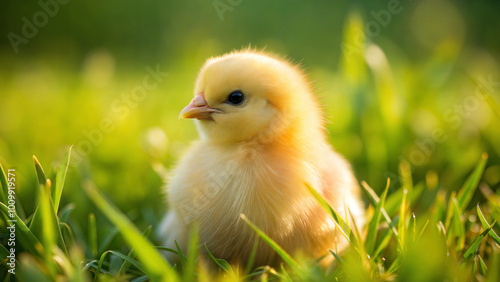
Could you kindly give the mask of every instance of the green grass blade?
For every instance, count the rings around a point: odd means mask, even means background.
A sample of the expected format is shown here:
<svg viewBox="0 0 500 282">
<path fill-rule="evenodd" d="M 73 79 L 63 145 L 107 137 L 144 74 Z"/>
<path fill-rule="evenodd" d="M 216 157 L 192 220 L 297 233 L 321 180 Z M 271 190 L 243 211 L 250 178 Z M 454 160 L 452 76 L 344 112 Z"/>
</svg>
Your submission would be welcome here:
<svg viewBox="0 0 500 282">
<path fill-rule="evenodd" d="M 282 281 L 293 281 L 289 275 L 283 264 L 281 264 L 280 267 L 282 272 L 284 276 L 284 280 L 283 278 Z"/>
<path fill-rule="evenodd" d="M 342 72 L 351 83 L 358 84 L 366 79 L 366 63 L 363 56 L 365 51 L 365 35 L 363 21 L 362 17 L 357 13 L 350 13 L 349 15 L 343 31 L 343 39 L 341 44 L 342 56 L 341 64 L 342 66 Z"/>
<path fill-rule="evenodd" d="M 401 204 L 402 200 L 402 196 L 404 191 L 403 187 L 387 197 L 385 205 L 385 209 L 389 216 L 394 216 L 400 209 Z M 425 189 L 425 185 L 419 183 L 415 185 L 411 191 L 407 191 L 407 202 L 411 204 L 415 203 L 418 198 L 420 197 Z"/>
<path fill-rule="evenodd" d="M 227 273 L 234 275 L 234 272 L 231 265 L 225 260 L 216 258 L 210 251 L 206 244 L 206 242 L 204 245 L 208 255 L 215 263 Z"/>
<path fill-rule="evenodd" d="M 144 266 L 145 273 L 149 276 L 152 281 L 177 281 L 178 277 L 171 267 L 148 240 L 144 238 L 141 234 L 125 215 L 124 215 L 115 207 L 106 201 L 100 194 L 92 182 L 87 181 L 82 185 L 88 195 L 94 203 L 108 218 L 118 229 L 128 244 L 137 251 L 137 256 Z"/>
<path fill-rule="evenodd" d="M 55 186 L 53 190 L 52 191 L 52 199 L 54 207 L 55 212 L 57 213 L 59 208 L 60 201 L 63 189 L 66 176 L 68 168 L 70 161 L 72 146 L 68 149 L 67 153 L 64 156 L 58 169 L 56 176 Z"/>
<path fill-rule="evenodd" d="M 6 261 L 7 256 L 11 253 L 3 246 L 5 245 L 0 244 L 0 261 L 2 261 L 2 263 L 5 259 Z"/>
<path fill-rule="evenodd" d="M 364 181 L 361 181 L 362 187 L 367 194 L 371 200 L 373 205 L 376 206 L 380 203 L 380 199 L 378 196 L 368 184 Z M 394 224 L 392 224 L 392 221 L 389 215 L 384 207 L 381 207 L 381 212 L 386 222 L 392 227 L 391 229 L 395 236 L 399 236 L 398 235 L 397 229 L 396 229 Z M 390 181 L 389 177 L 387 181 Z"/>
<path fill-rule="evenodd" d="M 456 198 L 453 198 L 453 207 L 454 215 L 453 217 L 454 227 L 453 229 L 456 234 L 455 234 L 458 238 L 459 245 L 458 243 L 455 251 L 459 251 L 463 249 L 465 244 L 465 235 L 466 237 L 464 224 L 462 223 L 461 216 L 463 213 Z"/>
<path fill-rule="evenodd" d="M 384 234 L 382 237 L 382 239 L 378 245 L 372 256 L 373 257 L 378 257 L 381 252 L 386 248 L 390 241 L 390 240 L 394 234 L 395 233 L 390 230 L 395 229 L 396 224 L 397 224 L 399 219 L 395 219 L 391 224 L 389 227 L 389 228 Z M 396 239 L 398 235 L 396 233 Z"/>
<path fill-rule="evenodd" d="M 467 206 L 472 198 L 482 176 L 488 157 L 487 153 L 482 153 L 481 159 L 471 175 L 469 176 L 464 184 L 459 191 L 457 196 L 460 207 L 464 211 L 467 207 Z"/>
<path fill-rule="evenodd" d="M 409 225 L 408 224 L 409 233 L 407 233 L 411 236 L 412 242 L 415 242 L 416 238 L 416 217 L 414 213 L 413 212 L 410 218 Z"/>
<path fill-rule="evenodd" d="M 174 253 L 178 255 L 179 255 L 179 252 L 177 250 L 170 248 L 162 246 L 155 246 L 155 249 L 162 250 Z"/>
<path fill-rule="evenodd" d="M 376 241 L 378 228 L 382 214 L 382 208 L 383 208 L 388 191 L 390 185 L 390 181 L 389 178 L 388 178 L 385 190 L 384 191 L 380 200 L 376 206 L 375 209 L 374 213 L 371 220 L 369 224 L 368 231 L 366 238 L 365 244 L 365 248 L 368 254 L 373 254 L 374 246 Z"/>
<path fill-rule="evenodd" d="M 398 258 L 394 260 L 394 261 L 389 267 L 386 271 L 388 273 L 393 273 L 398 270 L 398 269 L 400 266 L 400 257 L 398 257 Z"/>
<path fill-rule="evenodd" d="M 259 243 L 259 239 L 258 236 L 255 240 L 254 244 L 245 268 L 244 273 L 245 275 L 249 273 L 251 273 L 250 272 L 254 266 L 254 262 L 257 252 Z"/>
<path fill-rule="evenodd" d="M 269 267 L 259 267 L 253 272 L 249 274 L 242 277 L 241 278 L 242 281 L 258 281 L 254 279 L 251 279 L 255 277 L 257 278 L 266 273 L 270 272 L 270 271 Z M 285 275 L 280 274 L 276 272 L 272 273 L 270 274 L 272 274 L 279 278 L 283 281 L 285 281 L 287 280 Z"/>
<path fill-rule="evenodd" d="M 8 195 L 8 191 L 7 176 L 5 173 L 5 172 L 1 163 L 0 164 L 0 201 L 7 204 Z"/>
<path fill-rule="evenodd" d="M 33 155 L 33 159 L 35 167 L 35 169 L 38 181 L 40 185 L 45 185 L 47 177 L 46 177 L 43 169 L 40 163 L 36 157 L 37 156 Z"/>
<path fill-rule="evenodd" d="M 354 234 L 355 234 L 354 238 L 356 241 L 355 248 L 358 252 L 363 264 L 365 265 L 369 264 L 369 256 L 367 253 L 363 243 L 362 240 L 361 232 L 359 230 L 355 217 L 352 213 L 348 207 L 347 210 L 352 222 L 352 229 Z"/>
<path fill-rule="evenodd" d="M 466 251 L 463 256 L 464 259 L 466 259 L 472 254 L 476 252 L 476 251 L 479 247 L 482 241 L 489 232 L 491 230 L 491 226 L 484 231 L 477 237 L 475 239 L 473 242 Z"/>
<path fill-rule="evenodd" d="M 19 200 L 17 198 L 16 200 L 16 209 L 17 207 L 16 211 L 18 215 L 21 219 L 27 223 L 26 218 L 27 218 L 23 206 Z"/>
<path fill-rule="evenodd" d="M 52 258 L 53 254 L 53 249 L 55 249 L 57 245 L 57 239 L 58 233 L 55 229 L 59 230 L 58 222 L 54 218 L 54 212 L 53 207 L 51 204 L 50 197 L 46 191 L 45 187 L 40 187 L 40 201 L 38 209 L 39 213 L 39 221 L 41 225 L 41 233 L 40 235 L 42 243 L 45 248 L 45 252 L 44 259 L 50 271 L 51 277 L 55 279 L 56 271 L 56 267 Z"/>
<path fill-rule="evenodd" d="M 0 164 L 0 202 L 4 203 L 9 206 L 8 200 L 9 202 L 9 185 L 8 187 L 9 182 L 14 183 L 14 185 L 16 180 L 13 174 L 12 176 L 13 173 L 8 170 L 8 173 L 6 174 L 3 167 L 1 163 Z M 15 207 L 17 215 L 23 220 L 27 217 L 26 216 L 23 208 L 20 201 L 17 199 L 15 199 Z"/>
<path fill-rule="evenodd" d="M 441 220 L 437 225 L 438 229 L 438 231 L 442 234 L 443 234 L 445 242 L 447 239 L 446 240 L 446 235 L 447 233 L 446 228 L 442 222 Z"/>
<path fill-rule="evenodd" d="M 478 255 L 474 256 L 474 261 L 472 263 L 472 268 L 471 266 L 470 271 L 468 276 L 469 278 L 470 276 L 469 281 L 472 281 L 472 277 L 475 277 L 477 273 L 477 256 Z"/>
<path fill-rule="evenodd" d="M 128 261 L 124 260 L 118 272 L 120 274 L 125 274 L 125 273 L 129 268 L 131 264 Z M 152 228 L 152 226 L 148 226 L 148 227 L 142 234 L 145 238 L 149 238 Z M 127 256 L 133 259 L 135 259 L 136 255 L 135 251 L 132 249 L 131 249 L 128 254 Z"/>
<path fill-rule="evenodd" d="M 490 258 L 490 266 L 486 279 L 487 282 L 495 282 L 500 281 L 500 267 L 498 267 L 500 264 L 500 247 L 493 245 L 492 246 L 492 255 Z"/>
<path fill-rule="evenodd" d="M 188 255 L 185 268 L 183 272 L 184 274 L 183 280 L 186 281 L 195 281 L 195 277 L 196 263 L 198 257 L 199 245 L 199 230 L 198 225 L 194 224 L 190 231 L 190 235 L 188 251 Z"/>
<path fill-rule="evenodd" d="M 499 220 L 500 222 L 500 196 L 495 193 L 486 183 L 482 182 L 479 186 L 481 192 L 486 199 L 487 199 L 488 203 L 492 210 L 490 214 L 492 218 L 498 222 Z"/>
<path fill-rule="evenodd" d="M 340 264 L 342 266 L 344 265 L 344 261 L 335 253 L 331 250 L 328 251 L 335 257 L 335 258 Z"/>
<path fill-rule="evenodd" d="M 177 251 L 178 255 L 179 253 L 180 263 L 181 269 L 183 269 L 185 264 L 187 260 L 187 259 L 182 252 L 182 251 L 176 240 L 174 240 L 174 243 L 176 247 Z"/>
<path fill-rule="evenodd" d="M 369 198 L 372 204 L 375 206 L 379 203 L 380 200 L 377 194 L 373 190 L 365 181 L 361 181 L 361 185 L 364 190 Z"/>
<path fill-rule="evenodd" d="M 309 191 L 316 199 L 320 204 L 333 218 L 336 224 L 339 228 L 341 232 L 344 236 L 349 242 L 349 243 L 354 244 L 356 243 L 356 239 L 352 230 L 348 224 L 342 218 L 318 192 L 308 184 L 306 182 L 306 186 Z"/>
<path fill-rule="evenodd" d="M 22 247 L 30 252 L 31 254 L 40 255 L 44 252 L 43 246 L 37 238 L 31 231 L 17 215 L 18 214 L 13 214 L 9 213 L 8 207 L 4 204 L 0 202 L 0 208 L 1 212 L 5 215 L 5 217 L 11 220 L 15 220 L 16 232 L 16 240 L 19 240 Z"/>
<path fill-rule="evenodd" d="M 454 199 L 456 199 L 456 192 L 453 191 L 450 196 L 450 197 L 446 214 L 446 218 L 444 226 L 446 227 L 446 230 L 449 230 L 452 218 L 453 218 L 454 212 Z"/>
<path fill-rule="evenodd" d="M 482 275 L 486 275 L 488 270 L 488 269 L 485 263 L 480 255 L 478 255 L 478 258 L 481 272 Z"/>
<path fill-rule="evenodd" d="M 62 209 L 61 210 L 58 215 L 60 223 L 61 222 L 68 222 L 71 214 L 74 210 L 76 206 L 75 205 L 74 203 L 71 203 L 67 205 Z"/>
<path fill-rule="evenodd" d="M 96 258 L 98 249 L 97 248 L 97 232 L 96 219 L 94 213 L 90 213 L 89 216 L 89 223 L 88 221 L 89 227 L 89 235 L 88 233 L 89 239 L 89 245 L 92 256 L 92 258 Z"/>
<path fill-rule="evenodd" d="M 55 236 L 56 240 L 58 246 L 67 253 L 67 248 L 63 238 L 59 223 L 59 219 L 55 213 L 49 193 L 51 185 L 50 179 L 46 179 L 46 183 L 43 185 L 39 185 L 39 204 L 36 208 L 30 223 L 29 227 L 31 231 L 36 237 L 40 239 L 43 245 L 47 248 L 46 243 L 52 242 L 52 240 L 45 241 L 43 240 L 44 236 Z M 42 203 L 44 208 L 47 203 L 52 207 L 51 210 L 42 210 Z M 47 231 L 49 227 L 50 228 L 50 232 Z"/>
<path fill-rule="evenodd" d="M 54 231 L 54 227 L 55 223 L 51 215 L 50 208 L 50 199 L 44 187 L 41 187 L 40 190 L 40 206 L 39 204 L 41 218 L 42 234 L 41 238 L 45 248 L 50 250 L 54 247 L 56 239 L 56 232 Z"/>
<path fill-rule="evenodd" d="M 135 266 L 136 267 L 142 272 L 147 274 L 147 271 L 145 266 L 139 262 L 134 259 L 127 256 L 119 252 L 111 250 L 108 250 L 103 253 L 100 258 L 96 271 L 96 273 L 100 273 L 104 262 L 104 260 L 107 255 L 108 254 L 112 254 Z M 97 281 L 98 275 L 96 275 L 94 281 Z"/>
<path fill-rule="evenodd" d="M 5 245 L 0 244 L 0 264 L 7 263 L 9 263 L 9 259 L 8 257 L 10 254 L 9 249 L 8 251 L 6 247 L 3 246 Z M 17 259 L 16 261 L 16 266 L 17 264 Z"/>
<path fill-rule="evenodd" d="M 63 222 L 59 222 L 60 227 L 63 238 L 67 246 L 73 246 L 74 244 L 74 237 L 73 232 L 71 228 L 67 223 Z"/>
<path fill-rule="evenodd" d="M 489 224 L 485 218 L 479 206 L 479 202 L 477 205 L 477 213 L 482 224 L 484 228 L 489 228 L 493 226 Z M 500 246 L 500 238 L 492 228 L 489 233 L 489 234 Z"/>
<path fill-rule="evenodd" d="M 403 186 L 403 190 L 405 190 L 405 189 L 410 192 L 413 191 L 413 181 L 411 173 L 411 169 L 410 164 L 406 161 L 402 161 L 399 166 L 399 169 L 400 177 L 402 180 Z"/>
<path fill-rule="evenodd" d="M 82 261 L 83 264 L 84 262 L 83 268 L 82 266 L 82 271 L 86 271 L 90 269 L 97 269 L 98 265 L 98 261 L 96 260 L 91 260 L 89 261 Z M 106 272 L 104 270 L 100 270 L 101 274 L 102 273 Z"/>
<path fill-rule="evenodd" d="M 407 200 L 407 192 L 406 188 L 403 192 L 402 203 L 400 208 L 399 225 L 398 229 L 399 235 L 399 240 L 401 248 L 401 250 L 403 254 L 405 253 L 406 245 L 406 233 L 407 231 L 406 220 L 407 204 L 406 206 Z"/>
<path fill-rule="evenodd" d="M 259 228 L 248 219 L 244 214 L 240 214 L 240 216 L 261 238 L 280 255 L 281 258 L 298 273 L 302 272 L 300 267 L 298 263 L 280 246 L 273 240 L 268 236 Z"/>
<path fill-rule="evenodd" d="M 50 186 L 50 180 L 46 178 L 43 168 L 38 160 L 34 154 L 33 158 L 35 170 L 40 187 L 43 187 Z M 37 206 L 34 213 L 31 221 L 29 226 L 33 233 L 38 237 L 40 237 L 41 229 L 42 229 L 41 222 L 40 224 L 39 206 Z M 49 188 L 47 187 L 47 189 L 51 189 Z"/>
<path fill-rule="evenodd" d="M 424 225 L 422 229 L 419 234 L 419 237 L 417 238 L 421 238 L 428 225 L 430 221 L 429 218 Z"/>
<path fill-rule="evenodd" d="M 145 276 L 142 276 L 132 279 L 131 282 L 139 282 L 148 281 L 149 279 L 148 277 L 144 275 Z"/>
</svg>

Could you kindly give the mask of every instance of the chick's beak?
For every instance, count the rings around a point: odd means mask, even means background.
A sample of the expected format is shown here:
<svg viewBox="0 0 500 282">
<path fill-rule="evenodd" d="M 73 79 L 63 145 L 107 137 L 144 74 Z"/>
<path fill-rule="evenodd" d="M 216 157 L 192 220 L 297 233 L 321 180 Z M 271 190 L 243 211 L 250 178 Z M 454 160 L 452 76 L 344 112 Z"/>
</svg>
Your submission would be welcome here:
<svg viewBox="0 0 500 282">
<path fill-rule="evenodd" d="M 211 115 L 212 113 L 221 112 L 220 110 L 216 109 L 210 107 L 204 97 L 204 93 L 200 93 L 194 97 L 190 103 L 179 113 L 179 118 L 196 118 L 200 120 L 202 119 L 207 120 L 211 120 L 213 119 Z"/>
</svg>

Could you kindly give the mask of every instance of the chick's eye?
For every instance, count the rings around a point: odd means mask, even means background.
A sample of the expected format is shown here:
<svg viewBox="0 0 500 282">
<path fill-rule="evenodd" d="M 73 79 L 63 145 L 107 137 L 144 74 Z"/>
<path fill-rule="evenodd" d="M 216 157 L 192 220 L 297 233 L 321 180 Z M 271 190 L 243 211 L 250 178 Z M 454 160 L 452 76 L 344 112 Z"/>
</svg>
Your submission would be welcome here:
<svg viewBox="0 0 500 282">
<path fill-rule="evenodd" d="M 238 105 L 242 104 L 245 99 L 245 97 L 243 93 L 239 91 L 235 91 L 228 95 L 226 102 L 227 103 L 234 105 Z"/>
</svg>

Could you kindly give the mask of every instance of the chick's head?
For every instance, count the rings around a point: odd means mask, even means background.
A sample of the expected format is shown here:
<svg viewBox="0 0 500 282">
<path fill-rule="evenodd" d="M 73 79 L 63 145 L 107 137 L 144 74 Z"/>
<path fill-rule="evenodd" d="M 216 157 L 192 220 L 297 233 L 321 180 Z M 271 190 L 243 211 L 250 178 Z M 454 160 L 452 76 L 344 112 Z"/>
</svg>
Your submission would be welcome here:
<svg viewBox="0 0 500 282">
<path fill-rule="evenodd" d="M 298 68 L 283 60 L 272 58 L 263 54 L 246 51 L 229 54 L 208 60 L 199 73 L 195 86 L 194 99 L 180 113 L 180 118 L 195 118 L 201 137 L 217 143 L 233 143 L 251 140 L 270 140 L 277 136 L 290 133 L 290 127 L 297 128 L 311 126 L 316 127 L 320 126 L 321 120 L 319 111 L 306 79 Z"/>
</svg>

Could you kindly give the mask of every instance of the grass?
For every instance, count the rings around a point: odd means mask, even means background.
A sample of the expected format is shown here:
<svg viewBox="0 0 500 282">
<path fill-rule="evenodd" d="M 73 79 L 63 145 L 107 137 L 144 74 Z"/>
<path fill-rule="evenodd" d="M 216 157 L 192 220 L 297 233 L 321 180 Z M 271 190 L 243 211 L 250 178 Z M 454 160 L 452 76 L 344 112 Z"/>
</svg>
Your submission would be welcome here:
<svg viewBox="0 0 500 282">
<path fill-rule="evenodd" d="M 64 181 L 71 153 L 71 147 L 62 160 L 55 177 L 56 183 L 45 177 L 44 170 L 37 158 L 33 158 L 39 186 L 38 194 L 39 202 L 33 215 L 17 217 L 18 276 L 25 281 L 49 281 L 62 279 L 72 281 L 105 281 L 117 278 L 134 281 L 162 281 L 222 279 L 232 281 L 271 280 L 346 281 L 374 280 L 387 281 L 396 279 L 400 281 L 441 281 L 446 279 L 456 281 L 498 281 L 500 277 L 498 265 L 500 254 L 500 238 L 494 230 L 500 218 L 500 198 L 485 183 L 480 181 L 489 156 L 483 154 L 463 185 L 457 192 L 450 193 L 444 197 L 445 190 L 435 191 L 435 183 L 424 183 L 422 192 L 413 187 L 413 183 L 405 183 L 396 191 L 389 194 L 389 179 L 380 197 L 366 182 L 362 186 L 371 202 L 367 214 L 367 222 L 362 230 L 357 230 L 352 219 L 346 221 L 313 189 L 306 185 L 310 191 L 335 221 L 340 232 L 349 242 L 348 250 L 339 254 L 330 251 L 335 260 L 329 269 L 320 268 L 317 261 L 300 260 L 287 253 L 242 214 L 242 219 L 268 244 L 283 258 L 282 268 L 261 267 L 254 269 L 248 267 L 244 270 L 213 256 L 207 247 L 208 259 L 214 261 L 219 269 L 218 273 L 208 269 L 205 263 L 200 258 L 200 244 L 196 229 L 191 232 L 189 254 L 183 254 L 178 250 L 169 250 L 181 256 L 180 264 L 172 266 L 159 253 L 166 248 L 154 245 L 150 239 L 151 227 L 142 232 L 117 208 L 102 196 L 90 179 L 85 179 L 82 185 L 88 197 L 119 232 L 110 233 L 112 237 L 121 237 L 129 252 L 96 247 L 106 245 L 103 241 L 98 242 L 96 218 L 93 213 L 89 214 L 88 242 L 80 242 L 75 233 L 71 219 L 72 203 L 58 211 L 57 201 L 63 192 Z M 3 245 L 0 250 L 2 269 L 6 282 L 13 277 L 6 271 L 9 251 Z M 483 204 L 471 203 L 474 194 L 480 191 L 485 200 Z M 5 202 L 0 204 L 0 209 L 5 220 L 9 219 L 9 210 Z M 427 201 L 428 210 L 416 211 L 411 207 L 422 205 L 421 201 Z M 0 176 L 1 183 L 7 183 L 7 176 L 2 168 Z M 21 205 L 16 203 L 17 214 L 25 215 Z M 6 186 L 2 185 L 2 195 L 6 195 Z"/>
<path fill-rule="evenodd" d="M 366 223 L 361 230 L 356 229 L 352 218 L 343 219 L 339 215 L 350 211 L 336 211 L 313 190 L 309 189 L 337 224 L 337 232 L 346 238 L 350 246 L 343 252 L 329 251 L 335 262 L 325 270 L 315 262 L 286 253 L 242 214 L 242 219 L 284 259 L 280 268 L 243 266 L 238 267 L 212 255 L 200 240 L 196 229 L 192 230 L 187 253 L 158 246 L 152 236 L 165 208 L 160 195 L 161 180 L 154 170 L 162 170 L 161 164 L 171 165 L 179 156 L 186 143 L 195 138 L 195 128 L 177 120 L 177 114 L 187 100 L 180 93 L 188 93 L 197 70 L 205 58 L 221 50 L 201 51 L 169 66 L 173 79 L 166 78 L 165 85 L 152 91 L 149 98 L 130 111 L 130 116 L 114 122 L 116 129 L 107 135 L 75 169 L 71 167 L 76 147 L 63 149 L 61 144 L 76 144 L 85 139 L 81 130 L 92 131 L 107 114 L 114 99 L 108 92 L 130 92 L 145 75 L 124 76 L 99 88 L 82 82 L 65 70 L 55 70 L 43 65 L 36 72 L 46 78 L 43 84 L 26 89 L 15 83 L 33 74 L 14 71 L 8 76 L 0 76 L 9 83 L 0 83 L 0 105 L 7 105 L 0 113 L 0 117 L 6 120 L 0 128 L 0 136 L 1 164 L 8 168 L 16 167 L 16 214 L 10 217 L 8 204 L 9 170 L 1 169 L 0 213 L 4 220 L 0 222 L 0 278 L 7 282 L 15 279 L 8 271 L 8 219 L 16 219 L 16 278 L 23 281 L 100 281 L 117 280 L 140 281 L 285 280 L 330 281 L 445 281 L 500 281 L 499 193 L 500 171 L 498 119 L 500 115 L 494 84 L 489 88 L 475 81 L 474 65 L 476 51 L 467 53 L 468 46 L 461 46 L 459 42 L 443 42 L 421 63 L 410 62 L 389 44 L 385 48 L 369 42 L 378 38 L 364 38 L 362 18 L 353 14 L 345 24 L 344 43 L 355 51 L 342 57 L 340 70 L 335 72 L 320 66 L 310 66 L 308 70 L 324 90 L 318 89 L 331 123 L 327 125 L 332 143 L 351 162 L 361 184 L 367 208 Z M 145 129 L 160 127 L 168 133 L 167 148 L 149 143 Z M 473 93 L 484 96 L 486 102 L 473 111 L 444 113 L 469 103 Z M 177 253 L 181 258 L 179 264 L 171 265 L 160 254 L 165 251 Z M 428 140 L 435 129 L 443 129 L 448 141 Z M 424 164 L 412 163 L 412 153 L 425 154 Z M 68 129 L 54 131 L 49 126 L 64 121 Z M 55 99 L 35 100 L 33 93 L 39 96 L 54 95 Z M 29 153 L 37 153 L 31 164 Z M 79 114 L 81 109 L 94 115 Z M 215 270 L 207 265 L 212 260 Z M 54 79 L 61 76 L 66 83 Z"/>
</svg>

